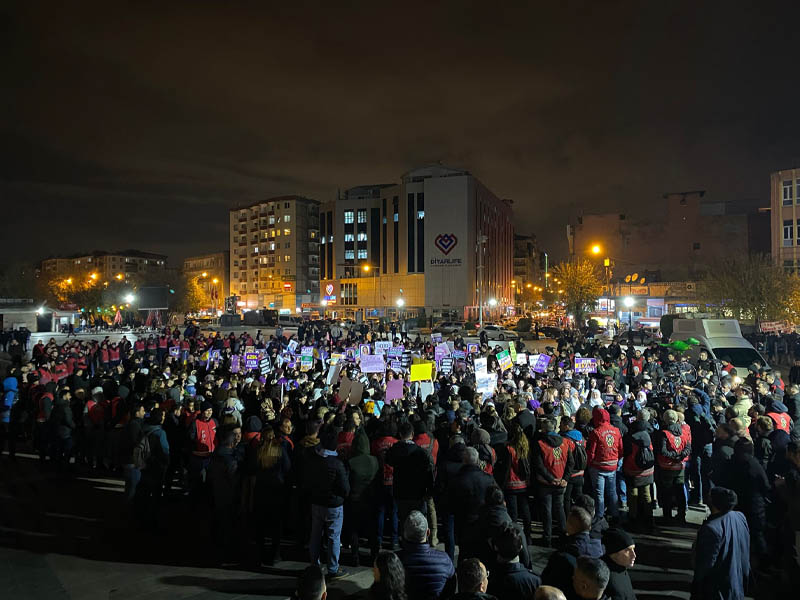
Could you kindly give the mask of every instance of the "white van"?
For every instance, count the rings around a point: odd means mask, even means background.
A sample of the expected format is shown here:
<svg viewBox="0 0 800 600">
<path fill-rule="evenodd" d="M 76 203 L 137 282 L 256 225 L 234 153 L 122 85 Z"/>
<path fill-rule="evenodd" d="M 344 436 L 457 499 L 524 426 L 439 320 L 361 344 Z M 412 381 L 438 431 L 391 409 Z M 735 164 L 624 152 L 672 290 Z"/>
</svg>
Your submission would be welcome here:
<svg viewBox="0 0 800 600">
<path fill-rule="evenodd" d="M 700 346 L 692 346 L 688 351 L 692 360 L 697 357 L 701 349 L 705 348 L 709 352 L 709 356 L 718 360 L 727 359 L 736 369 L 745 369 L 757 361 L 763 366 L 768 367 L 768 363 L 760 353 L 742 336 L 739 322 L 734 319 L 674 319 L 673 324 L 673 332 L 669 339 L 673 341 L 694 338 L 700 342 Z"/>
</svg>

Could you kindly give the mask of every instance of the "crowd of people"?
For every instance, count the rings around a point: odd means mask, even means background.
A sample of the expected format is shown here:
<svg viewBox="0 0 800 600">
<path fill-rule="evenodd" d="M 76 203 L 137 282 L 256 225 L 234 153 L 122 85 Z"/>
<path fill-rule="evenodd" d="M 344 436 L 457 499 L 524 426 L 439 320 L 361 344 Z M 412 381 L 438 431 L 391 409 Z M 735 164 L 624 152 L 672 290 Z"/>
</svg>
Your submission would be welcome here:
<svg viewBox="0 0 800 600">
<path fill-rule="evenodd" d="M 698 534 L 692 595 L 696 598 L 741 598 L 756 576 L 787 582 L 797 579 L 800 521 L 800 384 L 784 382 L 779 371 L 755 363 L 744 373 L 701 352 L 694 364 L 657 343 L 638 349 L 585 337 L 580 330 L 566 330 L 535 364 L 522 343 L 510 350 L 467 342 L 457 334 L 439 340 L 318 321 L 300 325 L 297 332 L 209 334 L 191 326 L 118 341 L 75 339 L 33 345 L 30 353 L 14 353 L 4 375 L 0 423 L 0 448 L 14 458 L 19 442 L 31 443 L 44 467 L 68 474 L 76 468 L 117 472 L 125 481 L 124 499 L 131 519 L 144 529 L 166 528 L 159 509 L 167 494 L 213 515 L 213 545 L 219 563 L 275 564 L 290 545 L 313 563 L 298 585 L 298 598 L 324 598 L 326 581 L 349 575 L 341 563 L 372 566 L 376 581 L 366 594 L 377 598 L 635 598 L 628 570 L 636 560 L 634 534 L 685 525 L 689 508 L 711 512 Z M 555 549 L 542 573 L 533 573 L 529 549 L 534 544 Z M 375 371 L 365 357 L 383 353 L 385 369 Z M 431 365 L 430 379 L 412 377 L 415 365 Z M 596 368 L 575 370 L 576 358 L 595 358 Z"/>
</svg>

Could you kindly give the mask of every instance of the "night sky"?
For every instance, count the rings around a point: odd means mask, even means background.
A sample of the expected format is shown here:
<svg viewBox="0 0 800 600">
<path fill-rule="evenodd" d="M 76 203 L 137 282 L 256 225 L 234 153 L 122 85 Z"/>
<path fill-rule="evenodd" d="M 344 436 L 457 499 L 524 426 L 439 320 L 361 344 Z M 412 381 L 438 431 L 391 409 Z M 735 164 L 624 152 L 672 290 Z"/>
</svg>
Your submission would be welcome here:
<svg viewBox="0 0 800 600">
<path fill-rule="evenodd" d="M 174 267 L 187 255 L 227 248 L 227 208 L 271 196 L 296 193 L 325 201 L 335 198 L 336 190 L 367 183 L 396 182 L 404 171 L 436 161 L 469 169 L 500 197 L 513 199 L 518 233 L 536 233 L 546 248 L 557 254 L 566 252 L 565 223 L 570 206 L 593 210 L 644 210 L 668 191 L 706 189 L 710 200 L 752 200 L 754 206 L 767 205 L 769 171 L 800 165 L 800 20 L 793 3 L 743 2 L 341 2 L 39 2 L 31 0 L 0 4 L 3 86 L 0 95 L 0 195 L 3 211 L 3 262 L 95 249 L 135 248 L 168 254 Z"/>
</svg>

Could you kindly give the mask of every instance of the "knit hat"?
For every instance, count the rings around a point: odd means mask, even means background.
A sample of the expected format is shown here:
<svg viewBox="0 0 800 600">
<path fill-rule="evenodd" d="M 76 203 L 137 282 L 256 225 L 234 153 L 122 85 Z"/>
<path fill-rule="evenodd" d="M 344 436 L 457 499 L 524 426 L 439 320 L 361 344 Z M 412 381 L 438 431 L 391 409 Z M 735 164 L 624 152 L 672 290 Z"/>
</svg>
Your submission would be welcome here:
<svg viewBox="0 0 800 600">
<path fill-rule="evenodd" d="M 213 409 L 213 405 L 212 403 L 208 401 L 204 401 L 201 405 L 201 411 L 204 411 L 209 409 Z"/>
<path fill-rule="evenodd" d="M 710 494 L 711 505 L 722 512 L 727 512 L 734 508 L 738 502 L 738 498 L 735 491 L 722 487 L 713 487 Z"/>
<path fill-rule="evenodd" d="M 94 395 L 98 394 L 101 395 L 103 394 L 103 388 L 98 386 L 99 387 L 95 387 L 91 390 L 91 394 Z"/>
<path fill-rule="evenodd" d="M 602 542 L 606 549 L 606 553 L 610 555 L 625 549 L 631 546 L 635 545 L 635 541 L 629 533 L 619 528 L 610 528 L 603 533 L 602 538 Z"/>
</svg>

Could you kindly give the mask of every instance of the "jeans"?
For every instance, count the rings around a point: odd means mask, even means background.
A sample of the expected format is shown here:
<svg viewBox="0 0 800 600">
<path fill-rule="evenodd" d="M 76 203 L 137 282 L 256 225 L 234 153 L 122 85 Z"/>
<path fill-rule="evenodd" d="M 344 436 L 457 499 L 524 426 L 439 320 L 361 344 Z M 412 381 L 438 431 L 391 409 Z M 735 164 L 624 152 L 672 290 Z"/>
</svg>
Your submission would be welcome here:
<svg viewBox="0 0 800 600">
<path fill-rule="evenodd" d="M 127 464 L 123 466 L 123 475 L 125 486 L 125 499 L 129 502 L 133 502 L 136 493 L 136 489 L 141 478 L 141 471 L 132 464 Z"/>
<path fill-rule="evenodd" d="M 390 523 L 391 529 L 390 531 L 393 545 L 398 543 L 398 509 L 393 494 L 393 487 L 384 485 L 382 488 L 378 509 L 377 520 L 377 543 L 379 548 L 383 541 L 384 525 L 387 512 L 390 512 Z"/>
<path fill-rule="evenodd" d="M 623 474 L 622 469 L 622 459 L 620 459 L 618 463 L 616 481 L 617 490 L 618 498 L 619 503 L 623 505 L 627 504 L 627 490 L 626 481 Z"/>
<path fill-rule="evenodd" d="M 601 471 L 595 468 L 590 468 L 588 471 L 595 501 L 595 512 L 598 517 L 603 517 L 607 507 L 610 515 L 615 518 L 618 516 L 618 511 L 616 485 L 616 471 Z"/>
<path fill-rule="evenodd" d="M 311 517 L 311 537 L 309 543 L 310 557 L 312 564 L 320 565 L 321 538 L 324 531 L 327 540 L 328 552 L 328 574 L 335 574 L 339 571 L 340 539 L 343 521 L 343 507 L 329 507 L 312 504 Z"/>
<path fill-rule="evenodd" d="M 693 453 L 688 464 L 689 477 L 693 486 L 689 498 L 691 503 L 697 503 L 704 502 L 706 497 L 710 491 L 711 485 L 709 476 L 710 472 L 712 452 L 712 444 L 704 445 L 697 454 Z"/>
</svg>

